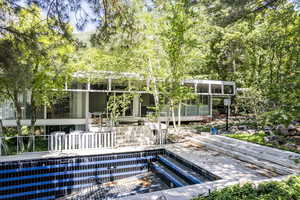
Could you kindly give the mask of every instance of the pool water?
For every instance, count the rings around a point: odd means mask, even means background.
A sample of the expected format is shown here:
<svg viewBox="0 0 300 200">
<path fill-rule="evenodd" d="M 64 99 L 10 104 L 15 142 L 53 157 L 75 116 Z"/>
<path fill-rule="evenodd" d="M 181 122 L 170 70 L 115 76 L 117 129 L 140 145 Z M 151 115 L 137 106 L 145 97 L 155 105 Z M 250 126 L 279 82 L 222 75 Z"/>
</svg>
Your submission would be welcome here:
<svg viewBox="0 0 300 200">
<path fill-rule="evenodd" d="M 39 199 L 43 200 L 50 199 L 112 199 L 142 193 L 157 191 L 175 187 L 180 187 L 193 184 L 197 184 L 218 179 L 220 178 L 186 160 L 164 149 L 153 150 L 138 152 L 98 155 L 69 157 L 5 162 L 0 162 L 0 199 Z"/>
</svg>

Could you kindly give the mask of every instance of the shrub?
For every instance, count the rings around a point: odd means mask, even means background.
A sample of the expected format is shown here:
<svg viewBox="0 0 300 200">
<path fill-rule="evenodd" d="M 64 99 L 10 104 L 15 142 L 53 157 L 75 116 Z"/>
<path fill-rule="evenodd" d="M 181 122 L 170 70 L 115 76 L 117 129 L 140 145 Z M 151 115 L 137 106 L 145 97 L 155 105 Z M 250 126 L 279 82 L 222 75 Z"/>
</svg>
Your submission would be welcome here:
<svg viewBox="0 0 300 200">
<path fill-rule="evenodd" d="M 277 182 L 277 181 L 262 183 L 256 187 L 249 183 L 242 186 L 236 185 L 231 186 L 212 192 L 209 196 L 205 197 L 199 197 L 192 200 L 300 200 L 300 177 L 298 176 L 296 177 L 292 177 L 288 180 L 284 181 Z"/>
</svg>

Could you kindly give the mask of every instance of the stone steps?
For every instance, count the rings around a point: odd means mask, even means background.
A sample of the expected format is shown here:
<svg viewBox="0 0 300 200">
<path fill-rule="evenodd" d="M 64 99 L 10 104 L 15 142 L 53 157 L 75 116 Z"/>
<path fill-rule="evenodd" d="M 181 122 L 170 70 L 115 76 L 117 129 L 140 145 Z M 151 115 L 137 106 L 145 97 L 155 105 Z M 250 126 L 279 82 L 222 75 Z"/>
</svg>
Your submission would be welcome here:
<svg viewBox="0 0 300 200">
<path fill-rule="evenodd" d="M 230 151 L 233 151 L 241 153 L 245 155 L 254 157 L 258 159 L 264 160 L 286 167 L 299 170 L 300 168 L 299 164 L 296 164 L 294 160 L 291 160 L 287 157 L 283 158 L 282 156 L 274 156 L 267 153 L 263 150 L 259 148 L 251 148 L 252 144 L 253 143 L 242 144 L 242 145 L 238 143 L 234 144 L 235 143 L 228 143 L 224 141 L 220 141 L 215 137 L 207 136 L 209 137 L 200 137 L 199 139 L 214 145 L 221 147 Z"/>
<path fill-rule="evenodd" d="M 298 171 L 279 165 L 275 163 L 269 162 L 265 160 L 260 159 L 252 156 L 246 155 L 242 153 L 234 151 L 230 151 L 227 149 L 211 143 L 209 141 L 205 141 L 201 139 L 198 138 L 188 137 L 189 140 L 194 143 L 203 145 L 210 149 L 224 154 L 242 161 L 248 162 L 258 166 L 262 168 L 267 169 L 276 173 L 280 175 L 284 175 L 293 174 L 297 172 Z"/>
</svg>

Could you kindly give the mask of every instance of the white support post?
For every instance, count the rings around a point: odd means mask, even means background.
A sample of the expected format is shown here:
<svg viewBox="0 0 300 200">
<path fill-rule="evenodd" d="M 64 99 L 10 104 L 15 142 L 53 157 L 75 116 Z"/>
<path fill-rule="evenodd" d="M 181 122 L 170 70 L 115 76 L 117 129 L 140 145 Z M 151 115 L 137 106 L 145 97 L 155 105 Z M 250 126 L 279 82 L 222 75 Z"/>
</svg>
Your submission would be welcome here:
<svg viewBox="0 0 300 200">
<path fill-rule="evenodd" d="M 89 120 L 90 116 L 89 111 L 89 93 L 87 90 L 85 97 L 85 112 L 86 124 L 86 128 L 85 126 L 86 131 L 89 131 Z"/>
<path fill-rule="evenodd" d="M 112 90 L 112 86 L 111 88 L 112 84 L 112 79 L 110 77 L 108 80 L 108 90 L 111 91 Z"/>
<path fill-rule="evenodd" d="M 213 96 L 211 94 L 209 97 L 209 108 L 210 106 L 209 110 L 211 119 L 213 116 L 212 115 L 212 111 L 213 107 L 212 109 L 213 100 Z"/>
</svg>

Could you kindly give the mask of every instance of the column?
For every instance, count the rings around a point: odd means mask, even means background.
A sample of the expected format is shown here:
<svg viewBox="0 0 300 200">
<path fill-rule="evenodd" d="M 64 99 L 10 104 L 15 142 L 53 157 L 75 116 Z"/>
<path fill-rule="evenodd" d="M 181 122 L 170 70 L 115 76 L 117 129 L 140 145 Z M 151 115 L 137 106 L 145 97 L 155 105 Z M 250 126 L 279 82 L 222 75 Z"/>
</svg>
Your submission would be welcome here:
<svg viewBox="0 0 300 200">
<path fill-rule="evenodd" d="M 139 113 L 140 109 L 139 106 L 140 108 L 139 95 L 137 94 L 135 94 L 133 98 L 133 116 L 135 117 L 140 116 Z"/>
</svg>

